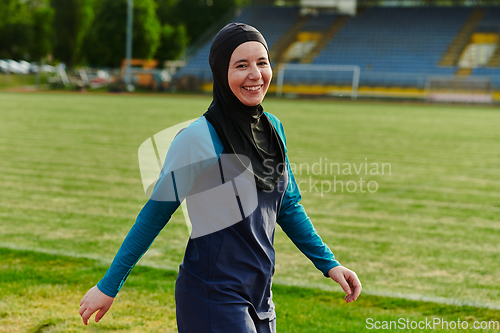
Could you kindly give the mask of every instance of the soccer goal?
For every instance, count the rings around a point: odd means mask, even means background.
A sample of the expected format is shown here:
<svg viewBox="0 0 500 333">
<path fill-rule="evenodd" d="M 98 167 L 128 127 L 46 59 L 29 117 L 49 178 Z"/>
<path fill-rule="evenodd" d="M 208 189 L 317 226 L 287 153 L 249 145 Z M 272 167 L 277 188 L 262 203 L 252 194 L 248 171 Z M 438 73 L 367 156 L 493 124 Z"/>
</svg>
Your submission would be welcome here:
<svg viewBox="0 0 500 333">
<path fill-rule="evenodd" d="M 351 99 L 356 99 L 358 95 L 358 91 L 360 75 L 360 67 L 355 65 L 327 65 L 305 64 L 292 64 L 288 63 L 279 65 L 277 80 L 276 94 L 279 98 L 286 92 L 284 88 L 286 85 L 295 86 L 308 86 L 313 87 L 321 86 L 325 88 L 314 92 L 316 94 L 323 92 L 327 95 L 337 96 L 342 95 L 350 95 Z M 338 88 L 345 86 L 350 87 L 350 89 L 344 90 Z M 307 90 L 301 93 L 308 93 Z"/>
<path fill-rule="evenodd" d="M 493 103 L 493 89 L 491 79 L 487 77 L 460 77 L 450 76 L 446 77 L 434 76 L 430 76 L 427 82 L 428 98 L 431 101 L 447 102 L 478 103 Z"/>
</svg>

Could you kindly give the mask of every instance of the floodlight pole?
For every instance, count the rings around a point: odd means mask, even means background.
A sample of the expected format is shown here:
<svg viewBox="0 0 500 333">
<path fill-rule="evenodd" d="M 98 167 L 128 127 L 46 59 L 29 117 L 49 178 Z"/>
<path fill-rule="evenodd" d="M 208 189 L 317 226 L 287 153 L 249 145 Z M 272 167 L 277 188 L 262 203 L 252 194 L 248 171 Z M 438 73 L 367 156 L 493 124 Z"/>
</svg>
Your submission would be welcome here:
<svg viewBox="0 0 500 333">
<path fill-rule="evenodd" d="M 128 90 L 131 83 L 131 71 L 130 69 L 132 53 L 132 41 L 133 19 L 133 4 L 134 6 L 133 0 L 128 0 L 127 17 L 127 25 L 126 48 L 126 59 L 125 76 L 124 80 Z"/>
</svg>

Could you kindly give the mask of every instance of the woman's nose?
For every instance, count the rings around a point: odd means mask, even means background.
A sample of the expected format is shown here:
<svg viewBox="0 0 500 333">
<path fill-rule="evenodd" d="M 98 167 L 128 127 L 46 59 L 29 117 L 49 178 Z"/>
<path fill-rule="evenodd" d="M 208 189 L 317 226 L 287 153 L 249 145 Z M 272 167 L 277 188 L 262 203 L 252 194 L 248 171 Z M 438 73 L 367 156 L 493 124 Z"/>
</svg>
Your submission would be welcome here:
<svg viewBox="0 0 500 333">
<path fill-rule="evenodd" d="M 260 71 L 260 70 L 257 65 L 254 65 L 250 67 L 250 71 L 248 75 L 248 78 L 254 80 L 261 80 L 259 79 L 263 76 L 262 75 Z"/>
</svg>

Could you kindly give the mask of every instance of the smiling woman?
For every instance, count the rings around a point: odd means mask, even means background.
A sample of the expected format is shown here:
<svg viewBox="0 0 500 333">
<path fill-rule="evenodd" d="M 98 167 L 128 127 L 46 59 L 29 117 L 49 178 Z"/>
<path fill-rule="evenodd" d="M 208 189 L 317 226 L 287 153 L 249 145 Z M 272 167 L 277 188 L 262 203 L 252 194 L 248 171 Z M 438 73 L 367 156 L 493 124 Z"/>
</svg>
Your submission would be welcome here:
<svg viewBox="0 0 500 333">
<path fill-rule="evenodd" d="M 251 41 L 239 45 L 234 51 L 231 57 L 228 73 L 228 80 L 229 86 L 234 95 L 244 104 L 248 106 L 254 106 L 260 104 L 264 98 L 272 78 L 272 70 L 269 61 L 267 51 L 261 42 Z"/>
<path fill-rule="evenodd" d="M 264 111 L 261 105 L 272 77 L 267 45 L 262 35 L 254 28 L 244 24 L 232 23 L 223 28 L 216 36 L 212 44 L 209 60 L 214 79 L 213 101 L 205 114 L 179 133 L 170 145 L 161 174 L 150 199 L 141 211 L 104 278 L 85 295 L 80 304 L 80 314 L 85 325 L 93 313 L 97 311 L 96 322 L 100 320 L 108 310 L 131 270 L 169 220 L 184 199 L 190 216 L 193 208 L 200 219 L 197 223 L 210 232 L 196 234 L 194 225 L 178 275 L 175 290 L 177 323 L 179 332 L 262 333 L 276 333 L 276 317 L 271 288 L 275 267 L 274 234 L 277 223 L 300 249 L 324 275 L 339 283 L 346 293 L 346 303 L 357 299 L 362 287 L 355 273 L 340 265 L 329 248 L 320 238 L 300 202 L 301 196 L 286 154 L 286 143 L 283 125 L 275 116 Z M 210 228 L 217 224 L 225 227 Z M 179 169 L 172 165 L 183 165 Z M 161 200 L 168 197 L 172 201 Z"/>
</svg>

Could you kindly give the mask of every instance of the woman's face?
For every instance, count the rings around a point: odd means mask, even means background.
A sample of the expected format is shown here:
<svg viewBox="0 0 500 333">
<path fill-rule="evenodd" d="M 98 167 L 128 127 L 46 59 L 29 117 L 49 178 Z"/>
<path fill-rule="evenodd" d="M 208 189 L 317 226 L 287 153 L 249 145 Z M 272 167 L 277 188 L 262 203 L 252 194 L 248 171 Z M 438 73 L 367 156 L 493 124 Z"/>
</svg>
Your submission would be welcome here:
<svg viewBox="0 0 500 333">
<path fill-rule="evenodd" d="M 267 91 L 272 77 L 272 72 L 266 49 L 260 42 L 250 41 L 239 45 L 233 52 L 230 60 L 228 72 L 228 80 L 229 86 L 234 95 L 245 105 L 250 106 L 255 106 L 262 102 Z"/>
</svg>

